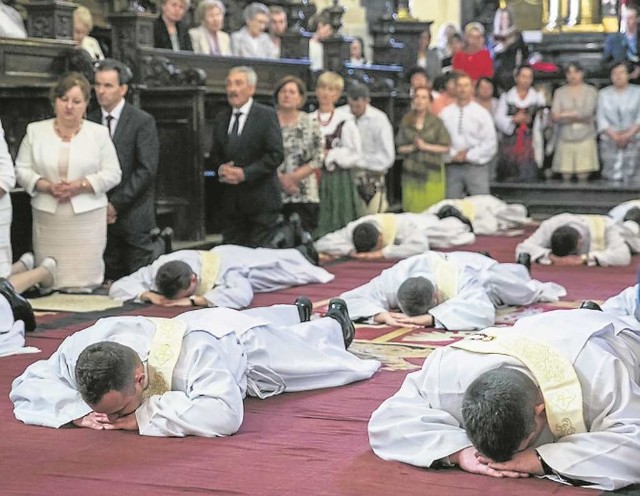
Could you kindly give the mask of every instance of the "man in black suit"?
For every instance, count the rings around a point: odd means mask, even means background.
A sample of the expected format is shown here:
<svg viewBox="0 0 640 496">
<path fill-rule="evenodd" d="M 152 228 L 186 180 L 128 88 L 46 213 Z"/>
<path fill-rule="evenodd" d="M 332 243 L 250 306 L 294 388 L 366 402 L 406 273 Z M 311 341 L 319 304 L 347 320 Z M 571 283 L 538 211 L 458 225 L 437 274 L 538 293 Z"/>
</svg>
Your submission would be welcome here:
<svg viewBox="0 0 640 496">
<path fill-rule="evenodd" d="M 223 186 L 222 201 L 223 243 L 253 247 L 265 246 L 272 240 L 281 208 L 281 200 L 277 169 L 284 159 L 282 134 L 275 110 L 253 101 L 258 76 L 251 67 L 241 66 L 231 69 L 226 79 L 226 91 L 230 108 L 217 115 L 215 120 L 211 162 Z"/>
<path fill-rule="evenodd" d="M 159 141 L 154 119 L 151 115 L 129 104 L 124 98 L 127 93 L 131 72 L 127 66 L 114 59 L 105 59 L 98 66 L 95 77 L 95 92 L 100 108 L 89 115 L 89 119 L 108 126 L 115 146 L 122 171 L 122 182 L 109 192 L 107 245 L 104 255 L 106 280 L 116 280 L 150 263 L 163 253 L 162 241 L 153 238 L 151 231 L 156 228 L 154 197 L 154 190 L 159 158 Z"/>
</svg>

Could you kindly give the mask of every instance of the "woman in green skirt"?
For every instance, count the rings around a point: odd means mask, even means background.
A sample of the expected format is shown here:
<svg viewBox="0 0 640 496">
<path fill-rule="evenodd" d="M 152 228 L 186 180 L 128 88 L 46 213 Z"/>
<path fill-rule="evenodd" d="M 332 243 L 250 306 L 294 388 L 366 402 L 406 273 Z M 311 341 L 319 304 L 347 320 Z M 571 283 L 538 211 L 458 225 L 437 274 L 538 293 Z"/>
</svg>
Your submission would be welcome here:
<svg viewBox="0 0 640 496">
<path fill-rule="evenodd" d="M 342 228 L 348 223 L 363 215 L 364 205 L 357 192 L 351 169 L 362 160 L 361 142 L 358 129 L 351 114 L 346 112 L 336 112 L 335 105 L 342 93 L 344 86 L 344 79 L 335 72 L 325 72 L 317 79 L 316 94 L 318 102 L 318 110 L 310 114 L 311 118 L 317 121 L 324 141 L 323 165 L 321 172 L 319 185 L 320 207 L 318 226 L 313 234 L 314 239 Z"/>
<path fill-rule="evenodd" d="M 418 213 L 445 198 L 445 183 L 444 154 L 448 151 L 450 144 L 450 136 L 442 121 L 430 111 L 432 98 L 430 91 L 426 88 L 416 88 L 412 98 L 412 110 L 405 115 L 396 136 L 396 144 L 398 153 L 404 157 L 402 172 L 402 202 L 404 211 Z"/>
</svg>

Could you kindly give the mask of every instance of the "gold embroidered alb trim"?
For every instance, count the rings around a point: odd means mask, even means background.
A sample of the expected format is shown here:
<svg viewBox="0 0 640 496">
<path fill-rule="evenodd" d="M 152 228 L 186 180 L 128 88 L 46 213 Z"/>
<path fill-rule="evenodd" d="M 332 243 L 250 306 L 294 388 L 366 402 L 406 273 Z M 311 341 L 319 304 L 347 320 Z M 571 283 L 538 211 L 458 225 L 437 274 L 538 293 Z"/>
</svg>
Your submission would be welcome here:
<svg viewBox="0 0 640 496">
<path fill-rule="evenodd" d="M 506 355 L 520 360 L 529 370 L 536 380 L 541 391 L 545 405 L 545 411 L 550 430 L 557 438 L 576 433 L 582 433 L 587 431 L 584 421 L 582 389 L 573 365 L 566 357 L 545 343 L 522 337 L 511 337 L 488 332 L 481 334 L 477 334 L 453 344 L 451 346 L 475 353 L 497 354 Z"/>
<path fill-rule="evenodd" d="M 219 254 L 212 251 L 198 251 L 201 263 L 200 279 L 195 294 L 198 296 L 202 296 L 215 287 L 219 272 L 220 272 L 221 258 Z"/>
<path fill-rule="evenodd" d="M 144 391 L 143 398 L 148 398 L 154 395 L 161 395 L 171 390 L 173 372 L 181 352 L 182 344 L 187 327 L 186 323 L 178 320 L 163 318 L 147 318 L 155 325 L 156 329 L 153 337 L 147 362 L 148 384 Z"/>
</svg>

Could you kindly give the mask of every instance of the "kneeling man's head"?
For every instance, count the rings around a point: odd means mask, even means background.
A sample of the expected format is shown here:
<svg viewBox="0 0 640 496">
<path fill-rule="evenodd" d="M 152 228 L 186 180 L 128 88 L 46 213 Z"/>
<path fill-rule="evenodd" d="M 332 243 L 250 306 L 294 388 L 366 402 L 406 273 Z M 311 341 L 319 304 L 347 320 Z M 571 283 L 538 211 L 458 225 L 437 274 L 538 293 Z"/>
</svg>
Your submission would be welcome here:
<svg viewBox="0 0 640 496">
<path fill-rule="evenodd" d="M 357 225 L 354 229 L 352 235 L 353 243 L 357 253 L 371 252 L 377 250 L 382 249 L 383 245 L 382 235 L 373 222 L 364 222 Z"/>
<path fill-rule="evenodd" d="M 425 315 L 430 309 L 436 305 L 437 301 L 435 289 L 431 281 L 426 278 L 421 276 L 407 278 L 400 286 L 397 293 L 398 303 L 400 310 L 406 315 L 410 317 L 414 316 Z"/>
<path fill-rule="evenodd" d="M 538 436 L 546 424 L 546 417 L 543 400 L 536 384 L 526 375 L 519 371 L 507 368 L 500 368 L 484 372 L 470 384 L 464 394 L 462 409 L 463 425 L 469 438 L 477 450 L 487 457 L 497 462 L 509 461 L 516 452 L 526 449 Z"/>
<path fill-rule="evenodd" d="M 550 242 L 552 255 L 560 257 L 579 254 L 581 236 L 576 228 L 566 225 L 558 228 L 553 231 Z"/>
<path fill-rule="evenodd" d="M 629 221 L 633 221 L 640 225 L 640 208 L 638 207 L 631 207 L 626 213 L 623 218 L 623 222 Z"/>
<path fill-rule="evenodd" d="M 194 294 L 196 290 L 198 281 L 190 266 L 186 262 L 175 260 L 163 264 L 158 270 L 155 281 L 158 292 L 162 295 L 169 299 L 176 299 L 188 297 Z"/>
<path fill-rule="evenodd" d="M 130 347 L 112 341 L 102 341 L 89 346 L 82 351 L 76 363 L 75 373 L 78 390 L 84 400 L 95 412 L 107 414 L 110 421 L 131 414 L 140 406 L 146 381 L 146 377 L 143 365 L 137 353 Z"/>
</svg>

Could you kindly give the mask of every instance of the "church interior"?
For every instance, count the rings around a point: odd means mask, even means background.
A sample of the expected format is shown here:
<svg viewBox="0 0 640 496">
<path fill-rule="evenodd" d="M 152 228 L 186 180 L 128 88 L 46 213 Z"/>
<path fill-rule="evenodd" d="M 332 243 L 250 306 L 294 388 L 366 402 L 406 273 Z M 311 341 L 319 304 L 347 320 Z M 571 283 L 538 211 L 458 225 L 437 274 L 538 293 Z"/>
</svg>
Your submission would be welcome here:
<svg viewBox="0 0 640 496">
<path fill-rule="evenodd" d="M 174 233 L 166 250 L 207 250 L 222 243 L 221 188 L 210 158 L 216 115 L 228 106 L 225 79 L 231 67 L 250 64 L 258 76 L 254 100 L 273 106 L 275 84 L 285 76 L 298 76 L 310 91 L 304 110 L 315 111 L 319 103 L 313 93 L 318 77 L 309 62 L 310 22 L 318 12 L 328 12 L 335 31 L 324 43 L 323 67 L 369 87 L 371 104 L 387 114 L 395 134 L 412 103 L 412 90 L 407 75 L 418 55 L 418 37 L 428 29 L 434 46 L 439 29 L 449 22 L 461 27 L 476 21 L 492 32 L 496 9 L 508 9 L 535 65 L 535 83 L 551 92 L 565 83 L 564 65 L 578 61 L 584 69 L 586 82 L 600 89 L 610 84 L 609 68 L 602 58 L 606 36 L 621 29 L 624 8 L 635 8 L 634 2 L 598 0 L 276 0 L 263 3 L 285 9 L 289 27 L 281 36 L 281 58 L 276 60 L 209 55 L 154 47 L 152 28 L 161 4 L 151 0 L 86 0 L 72 3 L 54 0 L 4 2 L 20 12 L 26 25 L 27 38 L 0 37 L 0 118 L 11 157 L 15 160 L 29 123 L 54 116 L 49 93 L 61 75 L 71 69 L 92 76 L 95 62 L 78 55 L 72 32 L 72 11 L 81 4 L 93 14 L 93 35 L 107 56 L 125 62 L 133 71 L 126 102 L 154 116 L 159 138 L 158 172 L 154 187 L 157 227 Z M 0 438 L 5 449 L 0 457 L 0 494 L 100 495 L 105 494 L 338 495 L 549 495 L 640 494 L 640 483 L 610 493 L 533 477 L 516 479 L 484 477 L 453 468 L 427 469 L 377 458 L 370 446 L 366 428 L 372 412 L 399 389 L 408 373 L 419 370 L 430 353 L 472 334 L 464 331 L 358 323 L 350 351 L 358 357 L 380 360 L 382 367 L 371 379 L 335 388 L 282 394 L 268 399 L 246 398 L 244 420 L 236 435 L 217 438 L 166 438 L 139 436 L 127 431 L 99 431 L 66 426 L 56 429 L 26 425 L 15 419 L 9 395 L 13 382 L 31 363 L 49 357 L 67 337 L 102 318 L 123 316 L 176 317 L 186 308 L 129 302 L 112 306 L 98 290 L 95 306 L 84 304 L 83 295 L 71 295 L 58 306 L 48 308 L 32 298 L 38 328 L 26 336 L 26 345 L 41 351 L 0 357 Z M 639 180 L 613 180 L 594 170 L 586 180 L 564 180 L 547 157 L 532 180 L 490 178 L 490 193 L 506 202 L 524 204 L 533 223 L 487 235 L 477 235 L 473 244 L 443 249 L 487 253 L 500 263 L 515 262 L 516 246 L 532 235 L 542 221 L 562 212 L 603 215 L 622 202 L 640 199 Z M 568 293 L 557 302 L 498 308 L 495 325 L 511 325 L 520 318 L 554 310 L 578 308 L 585 299 L 599 303 L 635 284 L 639 255 L 634 253 L 628 266 L 593 266 L 531 265 L 531 276 L 543 282 L 552 281 L 565 287 Z M 359 260 L 342 256 L 320 264 L 336 278 L 327 284 L 309 284 L 255 295 L 250 308 L 291 303 L 300 295 L 311 298 L 315 319 L 326 312 L 330 299 L 366 283 L 397 260 Z M 33 250 L 31 197 L 18 185 L 10 191 L 12 205 L 11 242 L 14 260 Z M 389 212 L 402 212 L 402 159 L 398 158 L 385 174 Z M 247 0 L 225 0 L 225 29 L 230 33 L 242 27 Z M 349 63 L 349 47 L 355 36 L 364 41 L 365 66 Z M 195 0 L 185 14 L 194 23 Z M 93 97 L 88 109 L 100 108 Z"/>
</svg>

